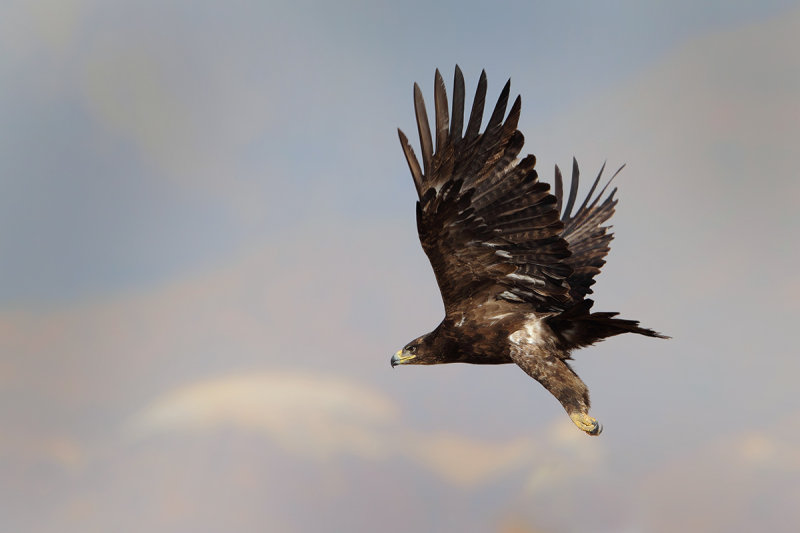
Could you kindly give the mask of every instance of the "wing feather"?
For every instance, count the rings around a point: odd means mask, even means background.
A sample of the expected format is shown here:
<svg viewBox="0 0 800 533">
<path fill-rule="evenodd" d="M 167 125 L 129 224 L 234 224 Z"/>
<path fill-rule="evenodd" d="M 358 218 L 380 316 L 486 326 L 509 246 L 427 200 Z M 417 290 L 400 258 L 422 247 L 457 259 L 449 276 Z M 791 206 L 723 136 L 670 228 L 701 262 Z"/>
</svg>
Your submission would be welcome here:
<svg viewBox="0 0 800 533">
<path fill-rule="evenodd" d="M 470 117 L 464 139 L 469 142 L 473 141 L 477 138 L 481 123 L 484 108 L 487 85 L 486 72 L 482 71 L 476 91 L 471 112 Z"/>
<path fill-rule="evenodd" d="M 572 179 L 571 183 L 569 197 L 566 206 L 564 210 L 564 218 L 567 219 L 570 217 L 570 214 L 576 200 L 579 180 L 579 174 L 577 162 L 573 156 L 573 162 Z"/>
<path fill-rule="evenodd" d="M 557 199 L 556 209 L 560 214 L 562 211 L 563 185 L 562 175 L 558 165 L 555 165 L 555 189 L 554 193 Z"/>
<path fill-rule="evenodd" d="M 433 146 L 421 91 L 415 84 L 414 97 L 423 161 L 423 175 L 418 179 L 419 166 L 402 134 L 401 142 L 418 190 L 417 222 L 421 243 L 432 264 L 447 312 L 451 313 L 480 295 L 517 304 L 523 302 L 540 311 L 563 311 L 569 302 L 569 277 L 572 273 L 567 242 L 561 236 L 564 226 L 556 206 L 558 200 L 549 191 L 549 185 L 539 182 L 535 168 L 535 156 L 518 159 L 525 138 L 517 129 L 522 99 L 516 98 L 507 117 L 505 116 L 510 92 L 510 81 L 505 84 L 483 133 L 479 132 L 485 101 L 487 84 L 485 72 L 481 73 L 464 138 L 460 138 L 464 109 L 463 78 L 460 69 L 455 67 L 453 117 L 447 117 L 447 97 L 440 73 L 436 73 L 434 87 L 436 115 L 436 152 L 432 153 Z M 448 132 L 449 118 L 453 122 Z"/>
<path fill-rule="evenodd" d="M 414 98 L 415 110 L 422 154 L 424 172 L 426 176 L 431 172 L 433 152 L 432 139 L 431 132 L 424 101 L 419 87 L 415 82 L 414 87 Z"/>
<path fill-rule="evenodd" d="M 448 107 L 445 86 L 441 74 L 436 68 L 434 85 L 435 93 L 436 139 L 436 149 L 438 153 L 443 151 L 448 138 L 449 119 L 448 114 Z"/>
<path fill-rule="evenodd" d="M 450 137 L 455 142 L 460 141 L 463 127 L 465 90 L 463 75 L 460 68 L 455 66 L 453 102 L 452 113 L 452 121 L 450 131 Z"/>
<path fill-rule="evenodd" d="M 490 139 L 492 138 L 489 136 L 497 131 L 499 133 L 507 107 L 510 90 L 510 79 L 509 79 L 502 90 L 491 116 L 489 121 L 486 126 L 484 135 Z"/>
<path fill-rule="evenodd" d="M 423 180 L 422 172 L 415 154 L 412 147 L 411 147 L 405 134 L 398 127 L 398 132 L 400 140 L 410 171 L 411 172 L 418 195 L 422 193 L 423 184 L 422 180 Z"/>
<path fill-rule="evenodd" d="M 620 167 L 608 181 L 596 197 L 594 194 L 601 180 L 605 167 L 604 163 L 583 202 L 573 215 L 571 211 L 576 199 L 579 182 L 579 169 L 576 161 L 573 157 L 572 182 L 567 203 L 561 216 L 564 227 L 562 236 L 568 243 L 571 255 L 568 261 L 573 270 L 567 281 L 570 287 L 570 297 L 573 302 L 583 301 L 587 295 L 592 293 L 591 287 L 595 282 L 594 278 L 605 263 L 605 258 L 609 251 L 613 235 L 610 231 L 610 226 L 603 226 L 614 214 L 617 201 L 614 197 L 617 189 L 612 190 L 608 196 L 604 196 L 609 185 L 624 166 Z M 556 186 L 559 202 L 563 197 L 563 190 L 560 186 L 561 173 L 556 165 Z"/>
</svg>

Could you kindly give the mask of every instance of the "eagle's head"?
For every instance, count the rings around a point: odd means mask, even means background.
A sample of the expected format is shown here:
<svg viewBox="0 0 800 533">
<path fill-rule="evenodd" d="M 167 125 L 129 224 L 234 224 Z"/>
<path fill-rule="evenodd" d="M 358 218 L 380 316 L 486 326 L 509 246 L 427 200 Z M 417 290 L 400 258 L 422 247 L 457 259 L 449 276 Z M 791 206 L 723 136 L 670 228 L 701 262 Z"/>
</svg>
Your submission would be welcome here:
<svg viewBox="0 0 800 533">
<path fill-rule="evenodd" d="M 397 351 L 391 358 L 391 367 L 403 364 L 436 364 L 441 362 L 441 356 L 435 348 L 434 344 L 434 333 L 428 333 L 417 338 L 408 343 L 403 349 Z"/>
</svg>

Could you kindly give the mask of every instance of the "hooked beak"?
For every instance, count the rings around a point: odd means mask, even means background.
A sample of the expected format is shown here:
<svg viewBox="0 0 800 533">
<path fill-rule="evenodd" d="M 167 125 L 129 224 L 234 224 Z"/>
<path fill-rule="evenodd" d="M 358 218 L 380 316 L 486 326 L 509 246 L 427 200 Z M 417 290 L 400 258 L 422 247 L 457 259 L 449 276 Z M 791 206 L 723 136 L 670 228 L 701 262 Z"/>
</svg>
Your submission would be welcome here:
<svg viewBox="0 0 800 533">
<path fill-rule="evenodd" d="M 415 358 L 415 355 L 404 355 L 402 350 L 398 350 L 391 359 L 391 366 L 394 367 L 401 364 L 404 364 L 411 360 Z"/>
</svg>

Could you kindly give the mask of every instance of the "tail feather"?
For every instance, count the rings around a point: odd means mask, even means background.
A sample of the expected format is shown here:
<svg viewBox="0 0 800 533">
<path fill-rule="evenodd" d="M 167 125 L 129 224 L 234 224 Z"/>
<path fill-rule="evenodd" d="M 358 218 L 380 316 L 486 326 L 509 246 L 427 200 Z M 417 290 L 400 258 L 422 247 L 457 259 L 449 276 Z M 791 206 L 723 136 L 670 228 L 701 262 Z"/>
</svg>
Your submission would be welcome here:
<svg viewBox="0 0 800 533">
<path fill-rule="evenodd" d="M 648 328 L 639 327 L 639 321 L 635 320 L 623 319 L 614 318 L 619 313 L 604 313 L 592 313 L 586 319 L 596 324 L 602 328 L 604 334 L 602 338 L 609 337 L 625 333 L 635 333 L 651 337 L 666 339 L 672 338 Z"/>
<path fill-rule="evenodd" d="M 617 318 L 618 312 L 590 312 L 593 302 L 587 299 L 570 308 L 563 313 L 550 319 L 550 326 L 560 335 L 565 349 L 570 349 L 588 346 L 609 337 L 625 333 L 634 333 L 650 337 L 666 339 L 671 338 L 648 328 L 640 327 L 639 321 Z"/>
</svg>

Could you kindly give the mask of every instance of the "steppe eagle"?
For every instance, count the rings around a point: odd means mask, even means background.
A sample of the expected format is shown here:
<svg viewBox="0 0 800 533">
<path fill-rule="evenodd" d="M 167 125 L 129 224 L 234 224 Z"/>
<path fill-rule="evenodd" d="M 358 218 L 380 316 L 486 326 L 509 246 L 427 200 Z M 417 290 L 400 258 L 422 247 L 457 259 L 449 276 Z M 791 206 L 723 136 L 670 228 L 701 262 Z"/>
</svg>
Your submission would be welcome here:
<svg viewBox="0 0 800 533">
<path fill-rule="evenodd" d="M 419 85 L 414 84 L 414 101 L 422 158 L 421 167 L 404 133 L 397 129 L 419 199 L 415 209 L 420 242 L 432 265 L 445 307 L 445 319 L 431 332 L 414 339 L 392 356 L 391 365 L 452 363 L 493 364 L 515 363 L 558 399 L 576 426 L 590 435 L 598 435 L 603 429 L 589 414 L 589 390 L 568 364 L 573 350 L 622 333 L 636 333 L 652 337 L 668 338 L 650 329 L 640 327 L 638 321 L 617 318 L 614 312 L 592 312 L 591 287 L 605 261 L 612 235 L 603 224 L 614 214 L 616 188 L 604 197 L 608 184 L 592 199 L 602 175 L 602 168 L 585 199 L 573 214 L 579 181 L 578 163 L 573 159 L 571 186 L 566 201 L 561 173 L 556 165 L 554 195 L 549 185 L 538 180 L 533 154 L 518 159 L 524 140 L 517 127 L 522 99 L 518 96 L 505 117 L 511 82 L 507 82 L 484 130 L 480 132 L 487 86 L 485 71 L 481 73 L 468 122 L 464 124 L 464 79 L 459 66 L 455 68 L 452 110 L 449 114 L 445 85 L 438 70 L 434 74 L 435 138 L 432 134 Z"/>
</svg>

